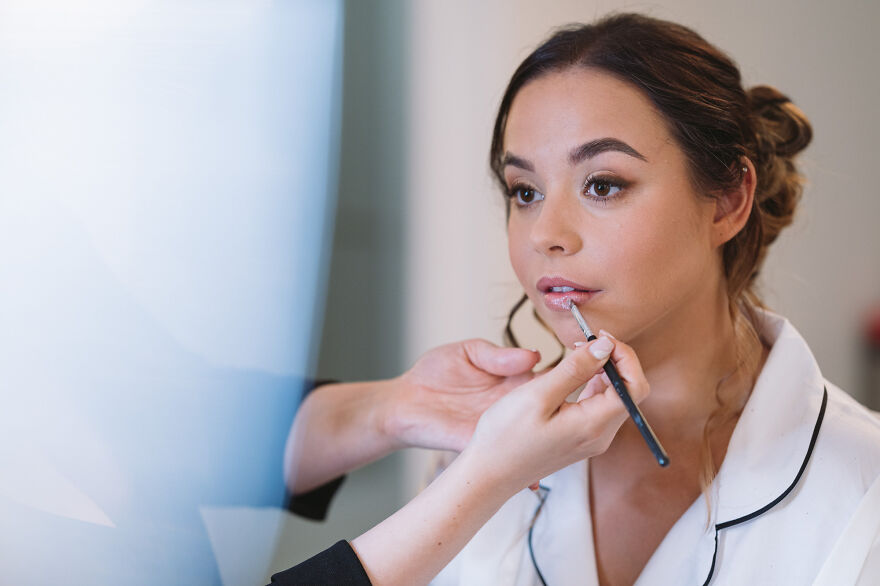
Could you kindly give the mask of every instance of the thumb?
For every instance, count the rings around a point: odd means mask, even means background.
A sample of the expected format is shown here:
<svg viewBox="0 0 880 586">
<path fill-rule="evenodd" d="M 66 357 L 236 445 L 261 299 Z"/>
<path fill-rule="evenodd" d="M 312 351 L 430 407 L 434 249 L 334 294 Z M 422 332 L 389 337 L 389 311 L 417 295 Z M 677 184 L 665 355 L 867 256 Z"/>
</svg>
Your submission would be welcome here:
<svg viewBox="0 0 880 586">
<path fill-rule="evenodd" d="M 517 348 L 502 348 L 484 339 L 474 339 L 463 342 L 463 348 L 469 361 L 476 367 L 491 374 L 501 376 L 510 376 L 522 374 L 530 371 L 537 363 L 541 355 L 536 351 Z"/>
<path fill-rule="evenodd" d="M 614 347 L 614 343 L 609 338 L 603 337 L 589 342 L 571 352 L 556 366 L 538 379 L 542 394 L 546 397 L 549 402 L 548 407 L 551 411 L 556 409 L 567 397 L 579 387 L 593 378 L 608 359 Z"/>
</svg>

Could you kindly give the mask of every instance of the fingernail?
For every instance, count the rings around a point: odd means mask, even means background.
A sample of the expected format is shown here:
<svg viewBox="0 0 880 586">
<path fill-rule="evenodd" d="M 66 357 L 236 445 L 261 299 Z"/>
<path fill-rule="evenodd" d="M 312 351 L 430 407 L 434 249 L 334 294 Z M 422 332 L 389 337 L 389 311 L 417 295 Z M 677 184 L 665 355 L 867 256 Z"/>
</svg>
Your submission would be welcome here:
<svg viewBox="0 0 880 586">
<path fill-rule="evenodd" d="M 538 353 L 538 350 L 536 348 L 532 348 L 530 349 L 529 350 L 529 351 L 534 353 Z"/>
<path fill-rule="evenodd" d="M 603 359 L 609 356 L 614 346 L 612 341 L 604 336 L 594 342 L 590 347 L 590 351 L 593 356 L 598 359 Z"/>
<path fill-rule="evenodd" d="M 586 345 L 586 343 L 582 341 L 577 341 L 579 342 L 575 342 L 574 345 L 575 348 L 579 348 Z"/>
<path fill-rule="evenodd" d="M 617 338 L 607 331 L 603 329 L 600 329 L 600 334 L 605 336 L 613 340 L 617 340 L 615 339 Z"/>
</svg>

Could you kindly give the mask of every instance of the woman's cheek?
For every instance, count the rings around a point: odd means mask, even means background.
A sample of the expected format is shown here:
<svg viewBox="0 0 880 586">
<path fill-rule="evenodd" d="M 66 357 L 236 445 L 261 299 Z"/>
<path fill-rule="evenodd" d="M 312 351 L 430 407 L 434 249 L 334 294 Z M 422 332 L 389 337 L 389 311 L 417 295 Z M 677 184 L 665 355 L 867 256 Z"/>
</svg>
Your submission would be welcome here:
<svg viewBox="0 0 880 586">
<path fill-rule="evenodd" d="M 525 244 L 522 239 L 519 226 L 511 222 L 508 228 L 508 252 L 511 265 L 520 283 L 527 292 L 529 288 L 527 282 L 528 277 L 527 264 L 527 254 L 525 250 Z"/>
</svg>

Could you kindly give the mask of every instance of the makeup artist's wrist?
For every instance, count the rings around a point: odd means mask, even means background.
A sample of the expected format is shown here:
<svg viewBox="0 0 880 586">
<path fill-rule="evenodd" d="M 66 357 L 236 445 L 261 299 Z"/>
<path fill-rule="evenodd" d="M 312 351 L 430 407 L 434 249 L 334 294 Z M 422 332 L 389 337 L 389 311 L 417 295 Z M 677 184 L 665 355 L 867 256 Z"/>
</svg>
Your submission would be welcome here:
<svg viewBox="0 0 880 586">
<path fill-rule="evenodd" d="M 488 500 L 487 504 L 499 507 L 516 494 L 527 487 L 531 481 L 521 478 L 521 466 L 509 467 L 498 461 L 491 452 L 483 448 L 469 444 L 455 459 L 450 466 L 450 471 L 462 478 L 468 490 L 481 495 Z"/>
<path fill-rule="evenodd" d="M 381 398 L 386 394 L 384 381 L 331 383 L 315 389 L 305 399 L 299 409 L 287 443 L 285 454 L 285 480 L 292 495 L 306 492 L 339 476 L 388 455 L 396 448 L 383 434 L 381 428 Z"/>
<path fill-rule="evenodd" d="M 304 402 L 304 406 L 312 399 L 327 401 L 332 406 L 322 409 L 331 417 L 326 422 L 328 426 L 340 438 L 347 437 L 361 445 L 361 449 L 379 456 L 393 449 L 384 431 L 384 418 L 389 400 L 388 381 L 372 381 L 337 383 L 329 385 L 325 390 L 319 389 Z"/>
<path fill-rule="evenodd" d="M 323 437 L 329 435 L 335 439 L 335 447 L 345 455 L 344 459 L 355 468 L 383 457 L 398 449 L 397 442 L 387 433 L 385 420 L 394 400 L 391 380 L 331 383 L 326 389 L 317 389 L 307 398 L 301 409 L 311 409 L 319 415 L 325 414 L 324 418 L 314 420 L 304 433 Z M 323 405 L 312 405 L 313 401 L 323 402 Z"/>
<path fill-rule="evenodd" d="M 389 453 L 412 446 L 404 437 L 408 426 L 404 413 L 404 405 L 406 394 L 406 384 L 402 377 L 395 378 L 375 381 L 371 390 L 374 408 L 372 417 L 375 432 L 385 449 Z"/>
</svg>

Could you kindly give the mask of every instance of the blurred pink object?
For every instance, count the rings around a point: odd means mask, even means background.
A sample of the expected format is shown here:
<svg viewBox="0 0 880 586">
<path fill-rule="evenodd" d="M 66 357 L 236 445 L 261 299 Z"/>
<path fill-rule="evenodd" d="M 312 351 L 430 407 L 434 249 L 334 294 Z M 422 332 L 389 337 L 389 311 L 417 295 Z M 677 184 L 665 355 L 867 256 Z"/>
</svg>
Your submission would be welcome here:
<svg viewBox="0 0 880 586">
<path fill-rule="evenodd" d="M 873 309 L 868 312 L 867 317 L 865 331 L 865 340 L 870 347 L 880 348 L 880 304 L 877 304 Z"/>
</svg>

